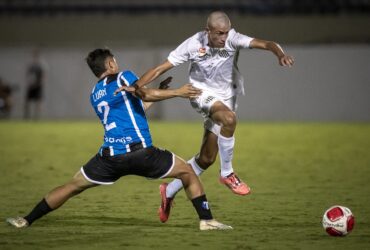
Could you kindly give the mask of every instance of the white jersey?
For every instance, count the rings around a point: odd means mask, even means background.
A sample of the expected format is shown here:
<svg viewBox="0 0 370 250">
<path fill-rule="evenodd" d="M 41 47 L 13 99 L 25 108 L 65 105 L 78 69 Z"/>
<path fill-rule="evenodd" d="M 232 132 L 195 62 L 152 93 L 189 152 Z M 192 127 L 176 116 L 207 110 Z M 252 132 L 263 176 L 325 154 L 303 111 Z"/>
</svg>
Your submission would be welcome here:
<svg viewBox="0 0 370 250">
<path fill-rule="evenodd" d="M 206 31 L 199 32 L 186 40 L 168 55 L 168 60 L 172 65 L 177 66 L 185 62 L 190 61 L 189 76 L 190 83 L 200 89 L 212 91 L 221 97 L 227 99 L 238 94 L 244 94 L 244 80 L 237 67 L 237 62 L 240 48 L 249 48 L 250 43 L 254 38 L 238 33 L 232 28 L 229 32 L 224 48 L 211 48 L 208 44 L 208 36 Z"/>
</svg>

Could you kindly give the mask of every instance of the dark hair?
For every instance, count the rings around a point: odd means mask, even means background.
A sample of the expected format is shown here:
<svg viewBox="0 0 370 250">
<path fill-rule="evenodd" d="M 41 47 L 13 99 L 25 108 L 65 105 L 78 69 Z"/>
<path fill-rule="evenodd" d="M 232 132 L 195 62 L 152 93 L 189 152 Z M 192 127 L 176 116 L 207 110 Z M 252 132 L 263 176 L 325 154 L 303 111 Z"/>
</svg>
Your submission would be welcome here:
<svg viewBox="0 0 370 250">
<path fill-rule="evenodd" d="M 105 62 L 108 57 L 113 57 L 113 55 L 109 49 L 96 49 L 92 51 L 91 51 L 86 58 L 86 61 L 95 76 L 99 77 L 106 71 Z"/>
</svg>

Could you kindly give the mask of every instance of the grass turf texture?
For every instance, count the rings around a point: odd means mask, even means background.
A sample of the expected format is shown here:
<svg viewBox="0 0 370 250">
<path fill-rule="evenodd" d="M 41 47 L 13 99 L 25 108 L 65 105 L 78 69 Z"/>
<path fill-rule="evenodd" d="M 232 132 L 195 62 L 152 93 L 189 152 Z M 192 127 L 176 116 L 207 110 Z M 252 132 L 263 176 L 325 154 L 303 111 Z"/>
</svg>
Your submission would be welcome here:
<svg viewBox="0 0 370 250">
<path fill-rule="evenodd" d="M 115 185 L 93 188 L 72 199 L 63 206 L 35 223 L 32 227 L 25 230 L 17 230 L 4 223 L 6 217 L 26 214 L 50 189 L 69 180 L 73 175 L 97 151 L 102 139 L 102 129 L 98 122 L 0 122 L 0 157 L 1 161 L 0 186 L 0 219 L 0 249 L 238 249 L 369 249 L 370 243 L 370 124 L 288 124 L 238 123 L 233 167 L 252 188 L 252 194 L 245 197 L 236 196 L 218 182 L 219 161 L 201 176 L 215 218 L 234 227 L 232 231 L 200 232 L 195 211 L 183 192 L 179 193 L 170 220 L 165 224 L 160 223 L 157 216 L 159 201 L 158 187 L 160 180 L 149 181 L 135 176 L 121 178 Z M 199 123 L 173 123 L 151 122 L 151 129 L 155 145 L 169 149 L 187 160 L 199 150 L 203 128 Z M 322 213 L 329 207 L 338 204 L 349 207 L 355 215 L 356 221 L 354 231 L 346 237 L 338 238 L 327 236 L 321 225 Z"/>
</svg>

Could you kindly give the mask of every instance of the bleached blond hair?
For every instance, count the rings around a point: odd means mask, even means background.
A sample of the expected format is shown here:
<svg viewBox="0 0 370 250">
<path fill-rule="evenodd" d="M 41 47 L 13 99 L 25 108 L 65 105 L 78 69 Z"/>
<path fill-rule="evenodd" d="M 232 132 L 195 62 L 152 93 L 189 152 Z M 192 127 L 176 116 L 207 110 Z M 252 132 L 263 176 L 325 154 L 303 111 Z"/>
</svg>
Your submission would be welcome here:
<svg viewBox="0 0 370 250">
<path fill-rule="evenodd" d="M 207 20 L 207 24 L 206 28 L 210 29 L 219 25 L 226 26 L 231 26 L 231 23 L 229 18 L 226 13 L 225 13 L 221 11 L 214 11 L 208 16 Z"/>
</svg>

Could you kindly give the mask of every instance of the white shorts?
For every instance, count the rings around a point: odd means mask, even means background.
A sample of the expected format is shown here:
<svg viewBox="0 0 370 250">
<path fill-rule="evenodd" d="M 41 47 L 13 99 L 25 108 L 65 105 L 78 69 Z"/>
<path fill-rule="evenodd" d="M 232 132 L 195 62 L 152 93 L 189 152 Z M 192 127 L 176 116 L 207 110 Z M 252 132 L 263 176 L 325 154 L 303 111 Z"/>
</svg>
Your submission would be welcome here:
<svg viewBox="0 0 370 250">
<path fill-rule="evenodd" d="M 231 110 L 231 111 L 236 112 L 237 107 L 236 96 L 234 96 L 228 99 L 224 99 L 211 91 L 207 90 L 202 90 L 202 94 L 196 98 L 190 99 L 191 106 L 199 113 L 204 117 L 204 128 L 208 130 L 217 135 L 219 135 L 221 129 L 220 125 L 217 124 L 209 117 L 211 108 L 215 102 L 219 101 L 221 102 Z"/>
</svg>

